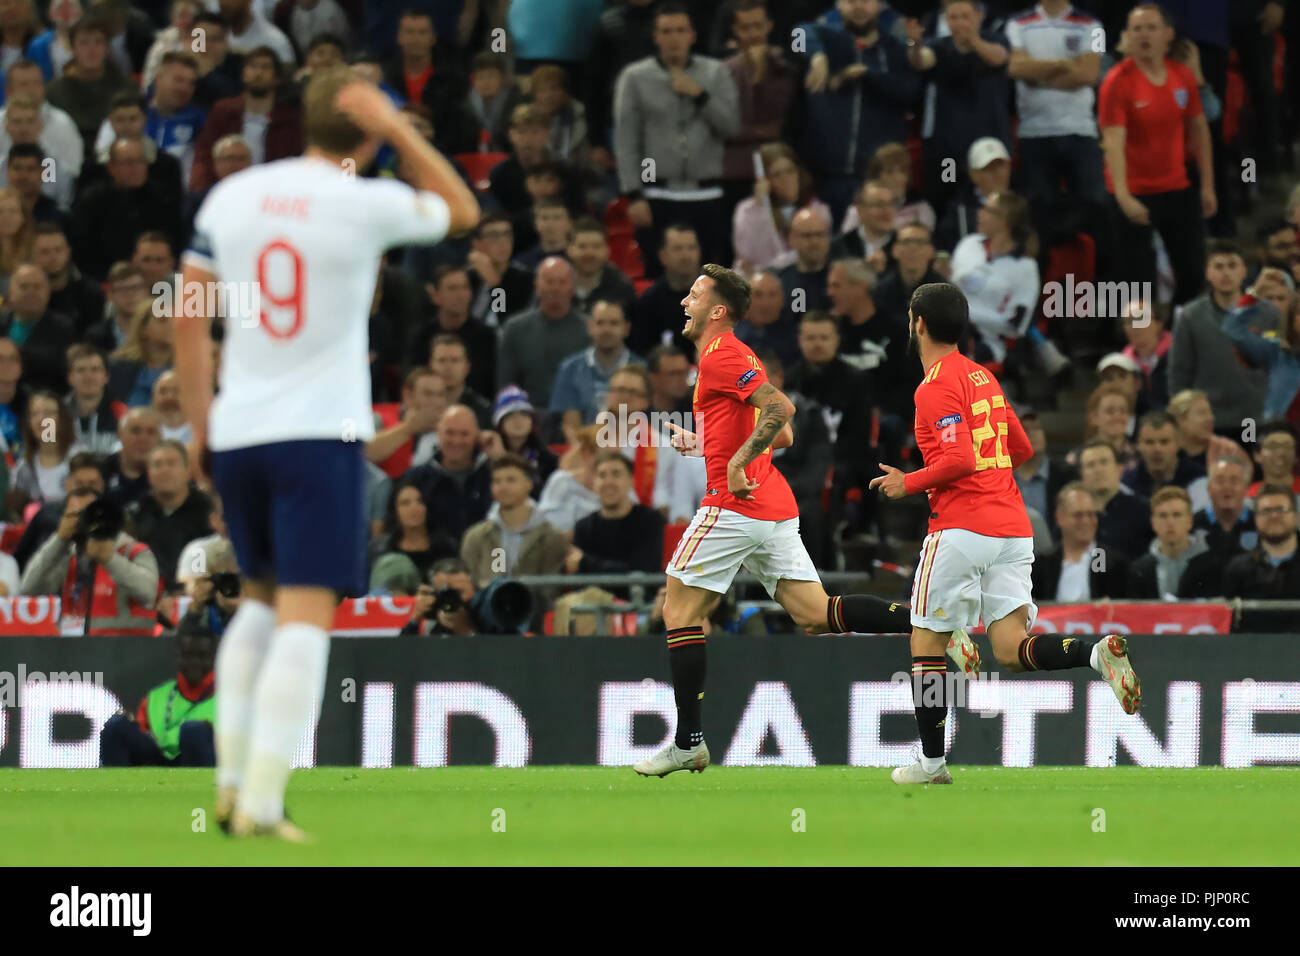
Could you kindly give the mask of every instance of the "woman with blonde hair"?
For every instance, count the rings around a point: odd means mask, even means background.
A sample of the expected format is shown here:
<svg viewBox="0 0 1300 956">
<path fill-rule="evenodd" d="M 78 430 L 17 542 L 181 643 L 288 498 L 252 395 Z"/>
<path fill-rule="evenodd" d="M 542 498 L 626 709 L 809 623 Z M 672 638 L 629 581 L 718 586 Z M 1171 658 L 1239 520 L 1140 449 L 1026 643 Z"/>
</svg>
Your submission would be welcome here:
<svg viewBox="0 0 1300 956">
<path fill-rule="evenodd" d="M 0 188 L 0 296 L 7 296 L 10 277 L 17 267 L 30 259 L 34 240 L 35 223 L 24 211 L 20 194 L 12 187 Z"/>
<path fill-rule="evenodd" d="M 1135 447 L 1127 437 L 1130 421 L 1134 412 L 1134 399 L 1132 394 L 1117 382 L 1099 385 L 1090 395 L 1086 406 L 1085 419 L 1084 444 L 1095 438 L 1101 438 L 1114 448 L 1121 470 L 1125 470 L 1133 465 L 1137 459 Z M 1078 466 L 1080 449 L 1076 449 L 1067 455 L 1067 464 Z"/>
<path fill-rule="evenodd" d="M 746 274 L 763 269 L 778 269 L 795 262 L 795 254 L 788 245 L 788 234 L 795 214 L 805 208 L 811 208 L 820 213 L 827 224 L 833 222 L 829 207 L 814 197 L 811 176 L 799 162 L 792 148 L 783 143 L 768 143 L 758 150 L 764 174 L 755 181 L 754 194 L 737 204 L 733 217 L 734 270 Z"/>
<path fill-rule="evenodd" d="M 159 298 L 151 297 L 141 303 L 133 317 L 126 343 L 110 356 L 107 396 L 110 402 L 123 402 L 128 408 L 151 405 L 154 386 L 163 373 L 173 366 L 172 320 L 163 309 L 157 306 Z"/>
</svg>

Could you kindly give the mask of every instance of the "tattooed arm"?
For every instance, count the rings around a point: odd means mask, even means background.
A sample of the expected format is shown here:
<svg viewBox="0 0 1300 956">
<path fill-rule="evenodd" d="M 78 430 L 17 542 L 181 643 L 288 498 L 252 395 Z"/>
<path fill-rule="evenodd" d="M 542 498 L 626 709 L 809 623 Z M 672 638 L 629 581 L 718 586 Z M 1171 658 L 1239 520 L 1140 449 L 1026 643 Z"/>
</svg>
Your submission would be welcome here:
<svg viewBox="0 0 1300 956">
<path fill-rule="evenodd" d="M 769 382 L 765 382 L 753 391 L 745 401 L 761 410 L 752 434 L 733 456 L 728 465 L 728 488 L 731 493 L 741 499 L 747 498 L 759 484 L 745 476 L 744 468 L 762 455 L 784 430 L 795 410 L 793 405 L 785 395 Z"/>
</svg>

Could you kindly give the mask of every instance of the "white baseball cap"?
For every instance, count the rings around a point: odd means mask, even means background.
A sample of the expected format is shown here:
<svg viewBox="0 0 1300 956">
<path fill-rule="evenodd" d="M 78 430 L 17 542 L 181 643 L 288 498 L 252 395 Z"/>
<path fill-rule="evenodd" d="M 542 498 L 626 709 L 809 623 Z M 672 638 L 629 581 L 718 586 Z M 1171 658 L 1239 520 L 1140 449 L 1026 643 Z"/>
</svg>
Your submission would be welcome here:
<svg viewBox="0 0 1300 956">
<path fill-rule="evenodd" d="M 999 159 L 1009 161 L 1011 157 L 1005 145 L 995 137 L 984 137 L 975 141 L 970 147 L 968 153 L 968 168 L 982 170 L 992 162 Z"/>
<path fill-rule="evenodd" d="M 1104 356 L 1099 362 L 1096 368 L 1096 372 L 1099 376 L 1106 370 L 1113 367 L 1119 367 L 1131 373 L 1140 373 L 1141 369 L 1132 358 L 1120 352 L 1111 352 Z"/>
</svg>

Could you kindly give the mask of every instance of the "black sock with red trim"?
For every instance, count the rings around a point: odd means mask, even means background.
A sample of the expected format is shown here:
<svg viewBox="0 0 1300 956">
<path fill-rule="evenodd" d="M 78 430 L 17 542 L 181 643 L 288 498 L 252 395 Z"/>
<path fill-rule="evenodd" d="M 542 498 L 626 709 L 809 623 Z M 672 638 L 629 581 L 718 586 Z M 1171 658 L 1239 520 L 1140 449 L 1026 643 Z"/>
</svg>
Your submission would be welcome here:
<svg viewBox="0 0 1300 956">
<path fill-rule="evenodd" d="M 667 639 L 678 719 L 675 737 L 675 745 L 682 749 L 689 749 L 703 742 L 702 719 L 702 705 L 706 668 L 706 641 L 702 625 L 694 625 L 667 630 Z"/>
<path fill-rule="evenodd" d="M 831 597 L 828 602 L 827 618 L 832 633 L 856 632 L 861 633 L 911 633 L 910 606 L 899 602 L 889 602 L 873 595 L 857 594 Z"/>
<path fill-rule="evenodd" d="M 944 656 L 912 656 L 912 683 L 915 712 L 923 754 L 926 758 L 943 758 L 945 754 L 945 728 L 948 712 L 949 685 L 947 667 Z"/>
<path fill-rule="evenodd" d="M 1032 635 L 1021 641 L 1018 650 L 1019 661 L 1024 671 L 1057 670 L 1091 666 L 1091 651 L 1097 640 L 1054 634 Z"/>
</svg>

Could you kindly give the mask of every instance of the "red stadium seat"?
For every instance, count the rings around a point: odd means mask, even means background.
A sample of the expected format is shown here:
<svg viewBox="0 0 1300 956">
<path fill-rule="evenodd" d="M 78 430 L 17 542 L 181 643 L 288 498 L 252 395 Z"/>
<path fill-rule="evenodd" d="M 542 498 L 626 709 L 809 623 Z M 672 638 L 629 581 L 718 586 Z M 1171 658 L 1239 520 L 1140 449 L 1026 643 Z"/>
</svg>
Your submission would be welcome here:
<svg viewBox="0 0 1300 956">
<path fill-rule="evenodd" d="M 688 528 L 688 524 L 682 523 L 666 525 L 664 529 L 663 546 L 663 563 L 666 567 L 670 562 L 680 540 Z"/>
<path fill-rule="evenodd" d="M 485 192 L 490 186 L 489 176 L 491 171 L 496 165 L 509 158 L 507 153 L 492 153 L 474 152 L 458 154 L 454 157 L 466 171 L 474 188 L 480 192 Z"/>
</svg>

